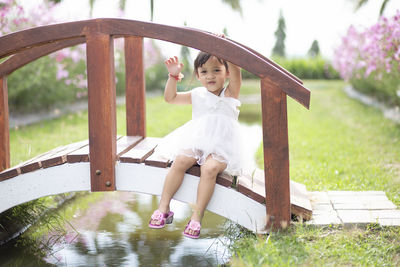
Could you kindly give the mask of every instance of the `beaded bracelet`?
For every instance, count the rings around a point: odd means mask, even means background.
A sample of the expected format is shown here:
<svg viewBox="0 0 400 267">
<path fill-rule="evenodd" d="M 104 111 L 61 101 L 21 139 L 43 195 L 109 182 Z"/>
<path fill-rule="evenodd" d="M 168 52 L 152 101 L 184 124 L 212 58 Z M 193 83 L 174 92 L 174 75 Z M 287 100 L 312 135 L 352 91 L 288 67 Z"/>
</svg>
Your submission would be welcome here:
<svg viewBox="0 0 400 267">
<path fill-rule="evenodd" d="M 173 75 L 170 73 L 167 75 L 171 78 L 173 78 L 177 81 L 180 82 L 184 76 L 182 73 L 180 73 L 177 75 Z"/>
</svg>

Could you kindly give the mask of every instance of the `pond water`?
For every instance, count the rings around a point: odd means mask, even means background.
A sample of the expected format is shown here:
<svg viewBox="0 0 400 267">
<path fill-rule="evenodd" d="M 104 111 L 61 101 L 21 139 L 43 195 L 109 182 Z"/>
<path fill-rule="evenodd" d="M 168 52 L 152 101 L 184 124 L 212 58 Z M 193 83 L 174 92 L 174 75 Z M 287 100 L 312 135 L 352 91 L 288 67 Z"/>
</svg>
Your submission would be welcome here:
<svg viewBox="0 0 400 267">
<path fill-rule="evenodd" d="M 77 211 L 70 223 L 76 230 L 69 227 L 68 233 L 65 238 L 66 243 L 54 246 L 53 250 L 54 254 L 46 258 L 47 262 L 61 266 L 213 266 L 224 263 L 229 257 L 225 244 L 223 225 L 226 219 L 211 213 L 207 213 L 203 222 L 202 234 L 199 240 L 190 239 L 183 236 L 182 232 L 191 215 L 191 211 L 188 205 L 175 201 L 171 201 L 171 208 L 175 213 L 174 222 L 162 229 L 149 229 L 148 224 L 149 218 L 158 205 L 158 197 L 127 192 L 114 192 L 110 193 L 102 193 L 101 197 L 84 211 Z"/>
<path fill-rule="evenodd" d="M 226 219 L 207 211 L 202 223 L 201 237 L 196 240 L 185 237 L 181 234 L 191 216 L 191 206 L 174 200 L 171 203 L 171 210 L 175 213 L 174 222 L 162 229 L 149 229 L 148 224 L 149 218 L 158 205 L 159 197 L 129 192 L 112 192 L 108 193 L 91 193 L 79 198 L 64 206 L 61 212 L 67 214 L 66 233 L 59 241 L 52 246 L 50 254 L 39 263 L 33 260 L 34 256 L 24 254 L 23 249 L 12 246 L 0 248 L 0 266 L 133 266 L 215 266 L 227 262 L 230 257 L 227 246 L 229 241 L 225 236 L 226 232 Z M 258 124 L 249 126 L 241 124 L 242 133 L 246 138 L 245 155 L 254 155 L 261 141 L 261 128 Z M 250 169 L 256 167 L 253 158 L 244 164 Z"/>
</svg>

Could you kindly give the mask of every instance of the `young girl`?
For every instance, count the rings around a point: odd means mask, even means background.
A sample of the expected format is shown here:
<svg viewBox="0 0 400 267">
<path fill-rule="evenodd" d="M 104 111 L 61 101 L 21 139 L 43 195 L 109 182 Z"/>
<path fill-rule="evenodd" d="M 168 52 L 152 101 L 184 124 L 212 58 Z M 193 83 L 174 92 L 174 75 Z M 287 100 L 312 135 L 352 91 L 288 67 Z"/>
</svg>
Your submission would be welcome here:
<svg viewBox="0 0 400 267">
<path fill-rule="evenodd" d="M 241 83 L 241 75 L 240 68 L 230 63 L 204 52 L 200 52 L 194 62 L 194 71 L 197 78 L 203 86 L 187 92 L 177 93 L 177 83 L 182 77 L 181 71 L 183 67 L 176 56 L 165 61 L 166 66 L 169 72 L 169 78 L 165 87 L 164 97 L 167 102 L 173 104 L 192 104 L 192 120 L 179 128 L 164 139 L 162 144 L 157 148 L 157 152 L 174 160 L 166 177 L 158 209 L 153 214 L 149 223 L 150 228 L 162 228 L 167 224 L 172 223 L 173 213 L 170 209 L 170 201 L 182 183 L 185 172 L 196 163 L 200 165 L 201 173 L 197 191 L 197 202 L 190 220 L 183 233 L 187 237 L 198 238 L 200 234 L 201 223 L 204 213 L 213 193 L 217 175 L 224 170 L 232 174 L 238 174 L 240 170 L 239 131 L 238 118 L 239 112 L 237 108 L 241 104 L 238 99 Z M 225 87 L 225 80 L 229 78 L 229 84 Z"/>
</svg>

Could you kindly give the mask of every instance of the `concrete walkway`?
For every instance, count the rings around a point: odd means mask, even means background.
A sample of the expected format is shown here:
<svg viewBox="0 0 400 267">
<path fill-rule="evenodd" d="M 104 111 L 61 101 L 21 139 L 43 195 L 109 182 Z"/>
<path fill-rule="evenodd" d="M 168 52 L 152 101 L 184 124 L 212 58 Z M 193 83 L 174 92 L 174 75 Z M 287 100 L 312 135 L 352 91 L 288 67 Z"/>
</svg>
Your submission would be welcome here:
<svg viewBox="0 0 400 267">
<path fill-rule="evenodd" d="M 326 192 L 309 192 L 309 195 L 313 212 L 312 219 L 307 223 L 314 225 L 322 226 L 327 225 L 343 225 L 344 227 L 355 226 L 364 226 L 370 223 L 377 223 L 382 226 L 400 226 L 400 211 L 387 197 L 383 191 L 330 191 Z"/>
</svg>

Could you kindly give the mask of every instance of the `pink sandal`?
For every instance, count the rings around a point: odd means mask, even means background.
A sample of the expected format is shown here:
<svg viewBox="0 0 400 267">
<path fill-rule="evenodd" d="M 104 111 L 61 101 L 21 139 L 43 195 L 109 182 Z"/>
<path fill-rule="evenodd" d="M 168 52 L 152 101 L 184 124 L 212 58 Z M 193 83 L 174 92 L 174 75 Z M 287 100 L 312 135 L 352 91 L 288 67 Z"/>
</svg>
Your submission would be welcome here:
<svg viewBox="0 0 400 267">
<path fill-rule="evenodd" d="M 198 239 L 200 235 L 201 225 L 199 222 L 192 220 L 190 220 L 185 228 L 185 229 L 183 233 L 184 236 L 195 239 Z M 193 234 L 190 234 L 189 231 L 191 230 Z"/>
<path fill-rule="evenodd" d="M 168 213 L 163 213 L 159 210 L 157 209 L 153 214 L 151 217 L 151 219 L 149 222 L 149 226 L 150 228 L 159 229 L 165 227 L 166 224 L 171 224 L 173 221 L 173 216 L 175 214 L 171 211 Z M 156 224 L 152 223 L 151 224 L 152 220 L 154 220 L 158 222 L 160 222 L 160 224 Z"/>
</svg>

